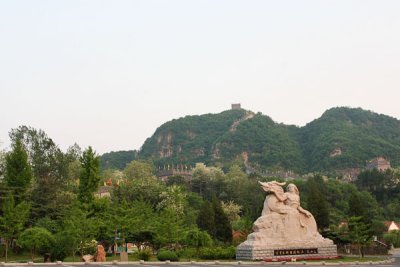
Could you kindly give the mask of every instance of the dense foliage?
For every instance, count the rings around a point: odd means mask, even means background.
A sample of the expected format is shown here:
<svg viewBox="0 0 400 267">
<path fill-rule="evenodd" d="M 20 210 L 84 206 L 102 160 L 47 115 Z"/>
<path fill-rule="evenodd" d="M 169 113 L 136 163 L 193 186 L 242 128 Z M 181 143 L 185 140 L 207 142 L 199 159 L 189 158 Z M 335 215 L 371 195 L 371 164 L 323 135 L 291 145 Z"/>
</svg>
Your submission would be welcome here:
<svg viewBox="0 0 400 267">
<path fill-rule="evenodd" d="M 135 150 L 131 150 L 127 151 L 114 151 L 102 154 L 100 158 L 100 167 L 102 170 L 111 169 L 116 169 L 121 170 L 125 168 L 127 164 L 136 159 L 137 157 L 137 151 Z"/>
<path fill-rule="evenodd" d="M 120 171 L 107 169 L 99 173 L 98 156 L 91 147 L 82 151 L 76 144 L 64 152 L 42 131 L 23 126 L 11 131 L 12 151 L 6 153 L 5 167 L 7 178 L 0 181 L 0 192 L 4 192 L 4 197 L 0 198 L 0 235 L 5 242 L 6 248 L 17 252 L 24 248 L 30 251 L 33 257 L 39 254 L 51 253 L 53 260 L 61 260 L 68 256 L 82 255 L 93 251 L 97 242 L 112 250 L 115 243 L 121 247 L 127 242 L 135 244 L 138 250 L 138 257 L 144 259 L 152 258 L 154 251 L 165 250 L 174 251 L 177 256 L 198 257 L 205 259 L 229 259 L 235 256 L 235 248 L 229 246 L 238 240 L 232 240 L 232 231 L 237 231 L 245 235 L 251 232 L 252 223 L 261 215 L 265 194 L 257 181 L 277 180 L 278 178 L 245 173 L 243 166 L 232 163 L 229 168 L 209 167 L 203 163 L 196 164 L 189 177 L 173 176 L 166 180 L 159 179 L 155 174 L 155 168 L 151 161 L 135 160 L 129 163 Z M 396 169 L 384 172 L 374 170 L 362 172 L 357 182 L 353 184 L 318 175 L 312 175 L 307 179 L 293 180 L 301 193 L 301 205 L 313 213 L 321 232 L 340 243 L 352 242 L 361 248 L 368 245 L 361 240 L 370 240 L 373 234 L 381 238 L 385 230 L 382 221 L 387 220 L 400 220 L 399 208 L 400 192 L 400 172 Z M 99 188 L 110 193 L 108 197 L 99 197 Z M 22 188 L 23 198 L 13 190 L 18 187 Z M 255 122 L 264 118 L 260 115 L 254 115 Z M 349 222 L 347 228 L 338 227 L 344 222 Z M 294 135 L 291 129 L 284 138 Z M 111 182 L 104 186 L 105 178 Z M 240 123 L 235 130 L 240 133 Z M 398 242 L 392 237 L 387 237 L 394 242 Z"/>
<path fill-rule="evenodd" d="M 383 156 L 389 159 L 393 166 L 398 166 L 400 162 L 400 121 L 394 118 L 384 115 L 378 114 L 358 108 L 357 109 L 341 107 L 328 110 L 319 118 L 311 122 L 299 130 L 299 142 L 303 150 L 305 159 L 308 164 L 307 171 L 322 171 L 355 167 L 364 167 L 366 161 L 378 156 Z M 335 156 L 330 154 L 336 149 L 340 149 L 342 154 Z"/>
<path fill-rule="evenodd" d="M 391 117 L 360 109 L 340 107 L 328 110 L 319 118 L 302 127 L 290 126 L 277 123 L 267 116 L 260 114 L 248 117 L 249 111 L 239 110 L 231 110 L 216 114 L 209 114 L 198 116 L 189 116 L 171 121 L 164 124 L 157 129 L 153 136 L 147 139 L 139 153 L 139 157 L 154 160 L 155 164 L 159 166 L 170 164 L 182 164 L 193 165 L 198 162 L 202 162 L 222 167 L 226 170 L 233 164 L 245 165 L 250 170 L 263 171 L 290 170 L 300 173 L 307 173 L 315 171 L 330 173 L 348 168 L 364 168 L 367 161 L 379 156 L 383 156 L 390 160 L 393 166 L 399 166 L 400 160 L 400 121 Z"/>
<path fill-rule="evenodd" d="M 228 132 L 233 122 L 239 120 L 244 114 L 245 110 L 231 110 L 216 114 L 207 114 L 199 116 L 187 116 L 183 118 L 173 120 L 164 124 L 157 129 L 151 138 L 148 138 L 143 145 L 139 157 L 155 159 L 156 165 L 173 164 L 182 164 L 193 165 L 198 162 L 203 162 L 207 164 L 211 162 L 213 151 L 213 146 L 219 137 Z"/>
</svg>

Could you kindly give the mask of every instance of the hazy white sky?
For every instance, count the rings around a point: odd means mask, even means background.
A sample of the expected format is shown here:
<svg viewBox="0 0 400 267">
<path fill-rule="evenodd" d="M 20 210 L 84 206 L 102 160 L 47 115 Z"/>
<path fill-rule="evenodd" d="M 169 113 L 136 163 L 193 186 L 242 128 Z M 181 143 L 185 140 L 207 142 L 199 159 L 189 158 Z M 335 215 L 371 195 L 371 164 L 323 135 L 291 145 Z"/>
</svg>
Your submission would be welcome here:
<svg viewBox="0 0 400 267">
<path fill-rule="evenodd" d="M 400 1 L 337 0 L 333 1 L 236 1 L 232 0 L 190 1 L 107 1 L 95 0 L 89 1 L 17 0 L 0 2 L 0 140 L 3 148 L 9 145 L 8 132 L 21 124 L 43 129 L 63 150 L 75 142 L 84 148 L 91 144 L 99 153 L 120 150 L 139 149 L 145 140 L 164 122 L 187 115 L 217 113 L 230 108 L 231 103 L 240 102 L 244 108 L 268 115 L 278 122 L 289 124 L 303 125 L 320 116 L 326 109 L 337 106 L 360 107 L 400 118 Z"/>
</svg>

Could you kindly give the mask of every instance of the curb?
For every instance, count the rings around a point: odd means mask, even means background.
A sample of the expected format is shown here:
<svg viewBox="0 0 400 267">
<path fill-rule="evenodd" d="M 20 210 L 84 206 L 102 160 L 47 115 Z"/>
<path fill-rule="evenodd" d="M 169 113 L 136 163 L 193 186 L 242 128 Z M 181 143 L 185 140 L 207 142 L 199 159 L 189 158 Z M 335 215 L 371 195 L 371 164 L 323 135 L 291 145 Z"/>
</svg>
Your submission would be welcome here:
<svg viewBox="0 0 400 267">
<path fill-rule="evenodd" d="M 150 265 L 154 264 L 161 265 L 223 265 L 283 265 L 287 264 L 294 265 L 341 265 L 374 265 L 393 263 L 395 262 L 395 258 L 392 257 L 385 260 L 377 261 L 368 261 L 362 262 L 358 261 L 346 262 L 341 261 L 337 262 L 315 261 L 289 261 L 275 262 L 253 261 L 248 262 L 239 260 L 240 261 L 234 261 L 222 262 L 217 260 L 213 261 L 199 262 L 195 261 L 183 262 L 173 262 L 169 261 L 159 262 L 152 262 L 140 260 L 141 261 L 120 262 L 115 260 L 107 262 L 101 262 L 101 265 L 110 265 L 110 267 L 113 265 Z M 65 266 L 63 265 L 74 266 L 96 264 L 96 262 L 65 262 L 59 261 L 48 263 L 35 263 L 31 262 L 23 263 L 10 262 L 8 263 L 4 262 L 0 262 L 0 266 L 5 267 L 10 266 L 8 267 L 26 266 L 43 265 L 47 266 L 56 265 Z"/>
</svg>

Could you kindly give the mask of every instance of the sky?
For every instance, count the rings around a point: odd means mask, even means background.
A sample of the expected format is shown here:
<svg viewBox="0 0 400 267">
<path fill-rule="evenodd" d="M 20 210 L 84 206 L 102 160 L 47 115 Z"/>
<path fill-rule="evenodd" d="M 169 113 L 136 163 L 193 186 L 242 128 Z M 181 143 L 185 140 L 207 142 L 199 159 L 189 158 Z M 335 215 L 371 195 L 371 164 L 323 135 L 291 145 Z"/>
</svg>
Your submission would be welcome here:
<svg viewBox="0 0 400 267">
<path fill-rule="evenodd" d="M 90 145 L 100 154 L 111 151 L 139 149 L 161 124 L 183 116 L 216 113 L 229 109 L 232 103 L 241 103 L 243 108 L 270 116 L 276 122 L 302 126 L 321 116 L 326 109 L 339 106 L 358 107 L 400 119 L 400 1 L 381 0 L 289 1 L 238 1 L 232 0 L 166 1 L 40 0 L 0 1 L 0 140 L 2 149 L 9 149 L 8 131 L 21 125 L 26 125 L 43 130 L 64 150 L 75 143 L 84 148 Z"/>
</svg>

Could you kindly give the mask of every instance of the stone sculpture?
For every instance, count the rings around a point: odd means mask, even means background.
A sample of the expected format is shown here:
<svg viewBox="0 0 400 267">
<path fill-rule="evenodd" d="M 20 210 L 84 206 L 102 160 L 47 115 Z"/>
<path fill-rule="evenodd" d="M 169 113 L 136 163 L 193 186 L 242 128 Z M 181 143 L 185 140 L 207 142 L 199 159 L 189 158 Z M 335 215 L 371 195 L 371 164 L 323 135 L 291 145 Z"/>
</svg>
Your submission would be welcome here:
<svg viewBox="0 0 400 267">
<path fill-rule="evenodd" d="M 106 255 L 104 247 L 102 245 L 98 245 L 97 248 L 95 261 L 98 262 L 103 262 L 105 261 L 105 257 Z"/>
<path fill-rule="evenodd" d="M 315 220 L 311 213 L 300 206 L 300 194 L 295 184 L 289 184 L 285 193 L 282 187 L 286 183 L 273 182 L 259 182 L 264 190 L 267 194 L 261 216 L 253 223 L 253 232 L 247 238 L 247 240 L 238 246 L 236 255 L 237 259 L 249 260 L 285 257 L 298 255 L 333 256 L 337 256 L 337 249 L 332 240 L 324 238 L 319 234 Z"/>
<path fill-rule="evenodd" d="M 89 254 L 85 255 L 82 256 L 82 261 L 86 262 L 85 263 L 89 262 L 93 262 L 94 260 L 94 256 Z"/>
</svg>

